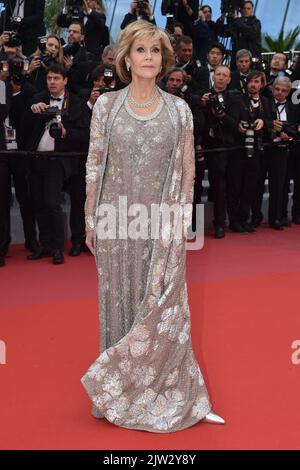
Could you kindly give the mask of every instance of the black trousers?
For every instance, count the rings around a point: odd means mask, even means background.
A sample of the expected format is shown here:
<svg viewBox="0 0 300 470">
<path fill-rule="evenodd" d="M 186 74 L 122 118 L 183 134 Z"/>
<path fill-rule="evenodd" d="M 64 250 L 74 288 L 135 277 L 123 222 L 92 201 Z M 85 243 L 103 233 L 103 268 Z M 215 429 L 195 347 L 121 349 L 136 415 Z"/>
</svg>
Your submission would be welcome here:
<svg viewBox="0 0 300 470">
<path fill-rule="evenodd" d="M 269 223 L 271 223 L 282 218 L 283 214 L 284 200 L 284 193 L 285 189 L 289 154 L 287 147 L 278 147 L 274 146 L 264 152 L 261 157 L 261 162 L 257 193 L 253 207 L 253 213 L 254 217 L 262 218 L 263 216 L 261 209 L 262 207 L 263 196 L 265 191 L 265 180 L 268 175 L 269 187 L 269 204 L 268 217 Z"/>
<path fill-rule="evenodd" d="M 230 223 L 238 223 L 248 221 L 250 214 L 250 209 L 254 201 L 259 178 L 261 162 L 261 155 L 257 152 L 255 152 L 253 157 L 248 157 L 244 150 L 230 152 L 228 161 L 227 182 L 228 212 Z"/>
<path fill-rule="evenodd" d="M 22 221 L 25 240 L 25 244 L 29 245 L 36 241 L 37 237 L 32 195 L 30 184 L 30 160 L 26 157 L 17 157 L 12 156 L 4 158 L 0 158 L 0 227 L 0 252 L 6 251 L 10 242 L 10 215 L 11 193 L 11 179 L 14 183 L 16 198 L 19 204 Z"/>
<path fill-rule="evenodd" d="M 228 155 L 227 151 L 216 153 L 207 154 L 207 165 L 210 177 L 211 190 L 211 194 L 212 200 L 214 204 L 214 223 L 215 227 L 222 227 L 225 225 L 226 217 L 226 181 L 227 177 Z"/>
<path fill-rule="evenodd" d="M 289 153 L 288 147 L 279 147 L 268 150 L 268 165 L 269 187 L 269 212 L 268 214 L 270 224 L 275 220 L 281 220 L 283 214 L 284 192 L 286 181 Z"/>
<path fill-rule="evenodd" d="M 6 158 L 0 157 L 0 256 L 4 256 L 7 252 L 9 243 L 9 205 L 10 201 L 9 194 L 9 174 L 8 159 Z"/>
<path fill-rule="evenodd" d="M 86 197 L 85 167 L 86 159 L 79 159 L 78 166 L 78 172 L 70 176 L 68 180 L 67 189 L 70 195 L 71 204 L 70 213 L 70 217 L 71 239 L 73 244 L 84 244 L 85 238 L 85 217 L 84 208 Z"/>
<path fill-rule="evenodd" d="M 61 206 L 61 193 L 63 189 L 65 174 L 63 165 L 59 158 L 52 157 L 50 158 L 42 157 L 34 158 L 31 177 L 33 198 L 39 231 L 39 241 L 43 248 L 50 251 L 54 249 L 63 249 L 64 241 L 64 223 L 63 214 Z"/>
</svg>

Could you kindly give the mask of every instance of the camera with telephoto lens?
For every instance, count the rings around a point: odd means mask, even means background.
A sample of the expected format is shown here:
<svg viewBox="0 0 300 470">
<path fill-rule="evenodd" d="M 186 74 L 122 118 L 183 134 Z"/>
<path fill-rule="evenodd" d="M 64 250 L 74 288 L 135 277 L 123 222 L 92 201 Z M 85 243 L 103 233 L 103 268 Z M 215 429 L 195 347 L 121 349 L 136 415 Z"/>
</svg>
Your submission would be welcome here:
<svg viewBox="0 0 300 470">
<path fill-rule="evenodd" d="M 72 18 L 72 20 L 79 20 L 81 16 L 83 9 L 83 0 L 66 0 L 66 6 L 67 6 Z"/>
<path fill-rule="evenodd" d="M 25 78 L 24 74 L 28 73 L 29 67 L 29 62 L 27 59 L 23 59 L 18 57 L 13 57 L 5 61 L 1 61 L 1 71 L 6 72 L 9 74 L 8 81 L 12 81 L 15 85 L 20 85 L 24 82 Z"/>
<path fill-rule="evenodd" d="M 255 148 L 255 139 L 254 137 L 256 125 L 254 122 L 244 122 L 243 124 L 243 128 L 246 129 L 245 138 L 245 146 L 247 157 L 251 158 L 254 156 Z"/>
<path fill-rule="evenodd" d="M 62 131 L 62 121 L 61 110 L 56 106 L 51 106 L 47 108 L 40 114 L 48 121 L 47 123 L 47 127 L 49 131 L 50 136 L 55 139 L 61 137 Z"/>
<path fill-rule="evenodd" d="M 223 95 L 221 94 L 223 93 L 218 93 L 216 94 L 210 94 L 209 97 L 209 102 L 213 111 L 216 115 L 222 115 L 225 111 L 226 113 L 226 108 Z"/>
</svg>

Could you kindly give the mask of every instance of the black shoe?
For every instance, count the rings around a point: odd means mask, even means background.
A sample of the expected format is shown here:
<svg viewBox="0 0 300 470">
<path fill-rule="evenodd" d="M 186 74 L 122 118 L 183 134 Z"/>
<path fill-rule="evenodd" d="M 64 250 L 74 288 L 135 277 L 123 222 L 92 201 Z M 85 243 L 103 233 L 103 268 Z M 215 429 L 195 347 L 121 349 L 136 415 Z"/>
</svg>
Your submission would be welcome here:
<svg viewBox="0 0 300 470">
<path fill-rule="evenodd" d="M 51 257 L 51 253 L 50 250 L 47 250 L 42 247 L 39 246 L 36 251 L 35 251 L 30 255 L 27 256 L 27 259 L 30 260 L 38 260 L 45 257 Z"/>
<path fill-rule="evenodd" d="M 224 228 L 219 226 L 220 227 L 215 227 L 215 233 L 214 237 L 217 239 L 221 239 L 225 237 L 225 233 Z"/>
<path fill-rule="evenodd" d="M 263 217 L 252 217 L 251 222 L 252 227 L 256 228 L 260 226 L 263 220 Z"/>
<path fill-rule="evenodd" d="M 0 256 L 0 267 L 4 267 L 5 265 L 5 257 L 1 255 Z"/>
<path fill-rule="evenodd" d="M 240 224 L 243 229 L 248 233 L 256 233 L 256 231 L 254 227 L 250 223 L 246 222 L 241 222 Z"/>
<path fill-rule="evenodd" d="M 271 222 L 270 221 L 269 226 L 272 228 L 276 230 L 282 230 L 280 231 L 284 230 L 284 228 L 279 220 L 275 220 Z"/>
<path fill-rule="evenodd" d="M 247 232 L 240 223 L 236 222 L 234 222 L 230 224 L 229 227 L 230 230 L 235 233 L 247 233 Z"/>
<path fill-rule="evenodd" d="M 39 242 L 38 244 L 37 240 L 32 240 L 34 241 L 26 242 L 25 245 L 25 249 L 33 253 L 35 253 L 40 247 Z"/>
<path fill-rule="evenodd" d="M 62 251 L 59 249 L 54 249 L 52 252 L 52 256 L 53 264 L 57 265 L 59 264 L 63 264 L 64 262 L 64 257 Z"/>
<path fill-rule="evenodd" d="M 298 216 L 293 216 L 292 221 L 294 224 L 300 225 L 300 215 Z"/>
<path fill-rule="evenodd" d="M 281 219 L 281 225 L 284 227 L 289 227 L 291 226 L 291 222 L 289 221 L 287 217 L 285 217 Z"/>
<path fill-rule="evenodd" d="M 73 244 L 69 252 L 69 256 L 79 256 L 81 252 L 82 250 L 83 252 L 81 244 L 77 243 L 79 244 L 75 243 L 77 244 Z"/>
</svg>

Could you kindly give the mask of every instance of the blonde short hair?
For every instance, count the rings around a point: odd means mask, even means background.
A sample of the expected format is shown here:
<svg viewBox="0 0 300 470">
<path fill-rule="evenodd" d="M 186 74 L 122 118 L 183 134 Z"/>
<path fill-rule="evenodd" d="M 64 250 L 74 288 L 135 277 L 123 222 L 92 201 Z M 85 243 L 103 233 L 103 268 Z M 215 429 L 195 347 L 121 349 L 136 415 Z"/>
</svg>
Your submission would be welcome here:
<svg viewBox="0 0 300 470">
<path fill-rule="evenodd" d="M 143 20 L 138 20 L 131 23 L 120 33 L 117 44 L 116 65 L 116 71 L 122 81 L 127 84 L 131 82 L 131 72 L 127 71 L 125 59 L 129 55 L 133 43 L 136 39 L 147 38 L 156 39 L 160 41 L 162 53 L 162 70 L 156 78 L 157 81 L 161 80 L 166 74 L 169 69 L 175 62 L 174 53 L 168 34 L 158 27 L 147 21 Z"/>
</svg>

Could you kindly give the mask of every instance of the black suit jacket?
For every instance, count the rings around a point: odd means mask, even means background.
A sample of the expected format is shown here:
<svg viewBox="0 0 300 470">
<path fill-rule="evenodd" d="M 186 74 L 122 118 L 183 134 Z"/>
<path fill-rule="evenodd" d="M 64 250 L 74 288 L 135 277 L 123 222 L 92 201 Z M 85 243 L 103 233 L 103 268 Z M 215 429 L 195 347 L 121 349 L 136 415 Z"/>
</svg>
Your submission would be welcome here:
<svg viewBox="0 0 300 470">
<path fill-rule="evenodd" d="M 175 7 L 175 2 L 171 0 L 163 0 L 161 6 L 161 12 L 164 16 L 169 13 L 174 15 L 176 20 L 183 24 L 184 30 L 184 34 L 189 36 L 193 38 L 194 36 L 194 22 L 198 17 L 199 4 L 199 0 L 188 0 L 187 2 L 190 7 L 193 11 L 193 15 L 189 16 L 186 9 L 180 1 L 178 6 L 177 13 Z"/>
<path fill-rule="evenodd" d="M 264 128 L 260 131 L 254 134 L 256 135 L 261 135 L 264 141 L 269 141 L 271 137 L 273 124 L 272 113 L 270 104 L 269 100 L 265 97 L 261 95 L 260 97 L 261 101 L 261 108 L 259 109 L 257 118 L 264 120 Z M 244 94 L 241 98 L 241 116 L 240 120 L 251 122 L 250 103 L 250 99 L 248 94 Z"/>
<path fill-rule="evenodd" d="M 299 119 L 298 114 L 298 110 L 296 106 L 294 105 L 289 101 L 287 101 L 286 105 L 287 123 L 284 130 L 289 136 L 294 138 L 297 136 L 298 130 L 298 123 Z M 272 115 L 272 119 L 274 120 L 278 119 L 277 110 L 275 102 L 275 100 L 273 97 L 270 99 L 270 103 Z"/>
<path fill-rule="evenodd" d="M 67 111 L 62 113 L 62 122 L 66 130 L 66 137 L 55 139 L 55 152 L 59 152 L 66 154 L 65 158 L 57 157 L 62 163 L 65 170 L 66 176 L 78 172 L 78 158 L 67 157 L 68 152 L 80 152 L 87 153 L 89 142 L 89 132 L 91 113 L 85 101 L 76 95 L 69 93 L 68 98 Z M 45 121 L 41 115 L 37 113 L 33 113 L 30 108 L 27 112 L 24 121 L 27 131 L 28 139 L 26 143 L 26 149 L 34 152 L 37 148 L 45 130 Z M 42 102 L 49 104 L 50 100 L 50 92 L 46 90 L 35 95 L 31 104 Z"/>
<path fill-rule="evenodd" d="M 41 35 L 45 34 L 44 17 L 45 0 L 25 0 L 24 9 L 24 17 L 21 25 L 20 32 L 22 39 L 22 49 L 24 54 L 28 56 L 36 50 L 37 46 L 37 37 Z M 13 13 L 16 4 L 16 0 L 11 0 L 7 2 L 6 11 L 6 15 L 2 11 L 0 24 L 1 23 L 0 31 L 1 35 L 5 30 L 12 30 L 10 19 Z"/>
<path fill-rule="evenodd" d="M 196 69 L 194 73 L 192 78 L 192 82 L 190 85 L 193 90 L 198 94 L 202 94 L 204 91 L 208 91 L 211 87 L 210 78 L 210 72 L 207 65 Z"/>
</svg>

